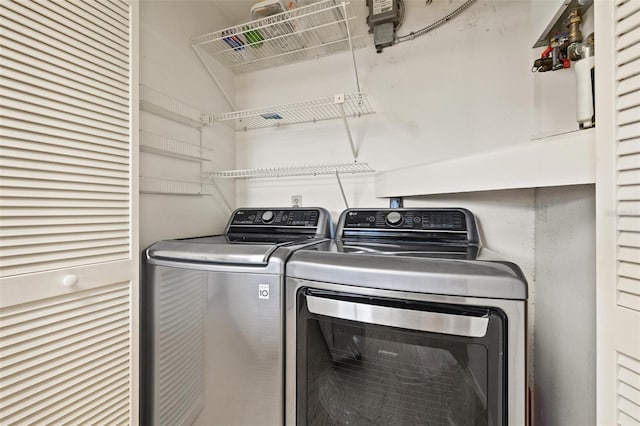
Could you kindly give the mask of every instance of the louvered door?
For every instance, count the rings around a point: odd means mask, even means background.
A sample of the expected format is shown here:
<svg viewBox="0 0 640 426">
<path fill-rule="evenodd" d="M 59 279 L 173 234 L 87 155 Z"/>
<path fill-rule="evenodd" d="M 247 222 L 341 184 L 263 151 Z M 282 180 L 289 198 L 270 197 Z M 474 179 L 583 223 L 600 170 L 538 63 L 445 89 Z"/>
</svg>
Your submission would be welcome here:
<svg viewBox="0 0 640 426">
<path fill-rule="evenodd" d="M 135 71 L 137 4 L 122 0 L 58 1 L 41 0 L 1 0 L 0 5 L 0 419 L 0 424 L 130 424 L 137 420 L 137 312 L 138 276 L 136 159 L 137 75 Z"/>
<path fill-rule="evenodd" d="M 597 170 L 598 304 L 598 425 L 640 425 L 640 0 L 595 1 L 596 71 L 596 134 L 599 165 Z"/>
</svg>

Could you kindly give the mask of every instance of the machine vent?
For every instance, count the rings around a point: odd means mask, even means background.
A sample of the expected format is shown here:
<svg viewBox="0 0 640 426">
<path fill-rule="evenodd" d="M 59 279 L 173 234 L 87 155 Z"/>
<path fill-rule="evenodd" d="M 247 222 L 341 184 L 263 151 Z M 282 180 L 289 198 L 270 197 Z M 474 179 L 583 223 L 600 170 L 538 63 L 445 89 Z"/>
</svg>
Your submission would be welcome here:
<svg viewBox="0 0 640 426">
<path fill-rule="evenodd" d="M 131 376 L 130 283 L 125 282 L 67 295 L 0 309 L 0 425 L 33 424 L 125 424 L 129 422 L 130 386 Z"/>
<path fill-rule="evenodd" d="M 189 272 L 169 269 L 162 272 L 162 276 L 155 288 L 156 330 L 159 330 L 155 344 L 157 349 L 155 361 L 154 386 L 158 397 L 155 409 L 155 424 L 176 426 L 192 424 L 203 407 L 204 399 L 204 314 L 206 297 L 205 288 L 205 274 L 199 271 Z"/>
<path fill-rule="evenodd" d="M 1 86 L 0 130 L 2 137 L 0 160 L 2 164 L 0 194 L 0 254 L 2 261 L 1 277 L 130 258 L 130 214 L 131 145 L 130 28 L 130 6 L 122 1 L 114 0 L 109 2 L 58 2 L 4 1 L 0 3 L 2 34 L 0 38 Z"/>
<path fill-rule="evenodd" d="M 623 426 L 640 425 L 640 404 L 637 402 L 640 401 L 640 360 L 635 359 L 618 352 L 617 357 L 617 400 L 618 424 Z"/>
<path fill-rule="evenodd" d="M 617 162 L 618 254 L 618 266 L 617 270 L 618 280 L 618 305 L 640 312 L 640 8 L 637 1 L 623 1 L 617 0 L 616 7 L 615 46 L 616 50 L 616 88 Z"/>
</svg>

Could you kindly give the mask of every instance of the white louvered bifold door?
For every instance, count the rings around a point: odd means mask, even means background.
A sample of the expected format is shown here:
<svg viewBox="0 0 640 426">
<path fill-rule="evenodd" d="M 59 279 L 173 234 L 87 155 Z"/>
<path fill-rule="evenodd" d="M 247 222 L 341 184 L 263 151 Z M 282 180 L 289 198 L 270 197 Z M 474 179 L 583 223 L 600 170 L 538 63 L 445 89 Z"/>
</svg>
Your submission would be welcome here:
<svg viewBox="0 0 640 426">
<path fill-rule="evenodd" d="M 131 424 L 137 420 L 137 300 L 138 294 L 137 181 L 137 71 L 137 3 L 123 0 L 0 0 L 0 425 L 45 424 Z"/>
<path fill-rule="evenodd" d="M 596 134 L 599 165 L 597 171 L 598 299 L 598 425 L 640 426 L 640 0 L 595 1 L 596 75 Z"/>
</svg>

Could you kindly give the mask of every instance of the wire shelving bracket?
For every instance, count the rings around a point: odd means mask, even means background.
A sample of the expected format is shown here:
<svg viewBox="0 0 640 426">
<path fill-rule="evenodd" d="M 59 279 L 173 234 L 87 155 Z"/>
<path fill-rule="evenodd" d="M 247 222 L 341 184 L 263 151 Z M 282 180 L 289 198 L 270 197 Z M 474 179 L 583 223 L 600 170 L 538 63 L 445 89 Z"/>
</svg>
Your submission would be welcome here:
<svg viewBox="0 0 640 426">
<path fill-rule="evenodd" d="M 228 178 L 244 179 L 265 178 L 271 178 L 305 176 L 331 175 L 336 174 L 346 174 L 367 173 L 376 172 L 367 163 L 361 162 L 355 162 L 351 163 L 335 163 L 312 165 L 247 169 L 220 171 L 210 172 L 204 175 L 209 179 Z"/>
<path fill-rule="evenodd" d="M 358 156 L 347 117 L 358 117 L 374 113 L 365 92 L 351 94 L 337 94 L 332 97 L 326 97 L 289 104 L 269 107 L 263 107 L 246 110 L 220 114 L 215 116 L 215 120 L 221 122 L 233 121 L 236 131 L 244 131 L 263 128 L 305 123 L 314 123 L 321 121 L 341 118 L 345 127 L 353 158 L 356 161 Z"/>
<path fill-rule="evenodd" d="M 140 130 L 140 151 L 196 162 L 211 162 L 210 153 L 214 150 L 200 145 L 174 139 L 152 133 L 145 130 Z"/>
<path fill-rule="evenodd" d="M 197 181 L 174 179 L 162 178 L 147 176 L 140 176 L 140 192 L 148 194 L 182 195 L 195 196 L 207 196 L 212 195 L 210 191 L 205 190 L 209 183 L 201 181 Z"/>
<path fill-rule="evenodd" d="M 248 169 L 208 172 L 204 177 L 212 182 L 216 179 L 225 178 L 247 179 L 291 177 L 306 176 L 335 175 L 338 183 L 341 194 L 347 208 L 349 207 L 340 176 L 348 174 L 369 173 L 376 172 L 366 163 L 355 162 L 351 163 L 339 163 L 312 165 Z"/>
<path fill-rule="evenodd" d="M 321 57 L 350 50 L 353 57 L 353 49 L 366 46 L 367 42 L 367 34 L 353 35 L 351 26 L 356 18 L 350 15 L 350 1 L 324 0 L 305 6 L 296 8 L 274 15 L 203 35 L 192 39 L 191 44 L 197 51 L 212 57 L 235 73 L 246 73 Z"/>
<path fill-rule="evenodd" d="M 205 173 L 204 178 L 215 184 L 217 178 L 238 178 L 242 179 L 326 175 L 336 175 L 343 199 L 347 202 L 340 176 L 347 174 L 375 172 L 368 164 L 356 162 L 358 154 L 347 119 L 374 113 L 367 96 L 361 89 L 354 49 L 366 46 L 369 38 L 365 30 L 356 35 L 353 30 L 357 21 L 351 10 L 351 2 L 342 0 L 324 0 L 261 19 L 252 21 L 194 38 L 191 42 L 193 49 L 212 79 L 234 111 L 213 116 L 213 120 L 224 124 L 229 123 L 238 131 L 243 131 L 336 119 L 342 119 L 348 138 L 354 162 L 348 163 L 222 171 Z M 236 74 L 252 72 L 326 56 L 341 52 L 350 52 L 356 92 L 281 105 L 237 111 L 233 101 L 224 89 L 206 59 L 212 58 Z"/>
<path fill-rule="evenodd" d="M 351 12 L 351 2 L 338 0 L 324 0 L 274 15 L 203 35 L 192 39 L 192 48 L 234 112 L 215 115 L 214 120 L 222 123 L 233 122 L 236 131 L 273 127 L 342 118 L 354 160 L 357 160 L 357 152 L 347 118 L 374 113 L 366 94 L 361 89 L 354 49 L 367 45 L 368 34 L 354 35 L 353 26 L 356 18 Z M 350 51 L 356 91 L 352 94 L 345 94 L 282 105 L 237 111 L 234 103 L 207 62 L 206 56 L 211 57 L 235 73 L 246 73 L 316 58 L 346 51 Z"/>
<path fill-rule="evenodd" d="M 199 128 L 213 124 L 214 119 L 212 115 L 197 109 L 157 91 L 145 85 L 140 85 L 140 105 L 141 109 L 169 119 L 195 128 Z"/>
<path fill-rule="evenodd" d="M 243 131 L 269 127 L 278 127 L 286 125 L 306 123 L 314 123 L 320 121 L 348 117 L 357 117 L 374 113 L 365 92 L 349 94 L 337 94 L 330 97 L 326 97 L 286 104 L 256 108 L 219 114 L 214 117 L 216 121 L 224 121 L 235 120 L 235 130 Z"/>
</svg>

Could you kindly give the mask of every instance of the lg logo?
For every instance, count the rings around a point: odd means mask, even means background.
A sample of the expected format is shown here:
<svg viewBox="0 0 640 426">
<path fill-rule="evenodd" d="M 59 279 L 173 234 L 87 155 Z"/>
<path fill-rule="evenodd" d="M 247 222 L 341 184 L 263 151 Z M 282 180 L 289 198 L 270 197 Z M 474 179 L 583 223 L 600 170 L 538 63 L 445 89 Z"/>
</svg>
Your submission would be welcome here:
<svg viewBox="0 0 640 426">
<path fill-rule="evenodd" d="M 268 284 L 259 284 L 258 293 L 259 299 L 269 299 L 269 292 L 270 292 Z"/>
</svg>

